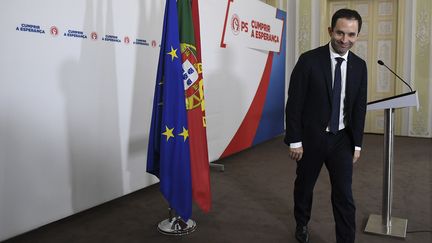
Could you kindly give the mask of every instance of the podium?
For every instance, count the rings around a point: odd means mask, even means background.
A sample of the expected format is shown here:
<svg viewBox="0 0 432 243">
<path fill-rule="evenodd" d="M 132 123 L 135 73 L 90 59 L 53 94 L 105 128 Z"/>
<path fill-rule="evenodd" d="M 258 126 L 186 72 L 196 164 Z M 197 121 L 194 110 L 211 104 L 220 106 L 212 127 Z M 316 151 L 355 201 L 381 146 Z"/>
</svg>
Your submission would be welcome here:
<svg viewBox="0 0 432 243">
<path fill-rule="evenodd" d="M 393 154 L 394 138 L 394 110 L 398 108 L 415 107 L 419 108 L 418 95 L 416 91 L 412 91 L 407 93 L 367 103 L 367 110 L 384 110 L 384 159 L 383 182 L 383 190 L 382 213 L 381 215 L 372 214 L 370 215 L 364 231 L 368 233 L 402 238 L 406 238 L 407 219 L 392 217 L 391 210 L 392 205 L 393 183 L 393 163 L 394 158 Z"/>
</svg>

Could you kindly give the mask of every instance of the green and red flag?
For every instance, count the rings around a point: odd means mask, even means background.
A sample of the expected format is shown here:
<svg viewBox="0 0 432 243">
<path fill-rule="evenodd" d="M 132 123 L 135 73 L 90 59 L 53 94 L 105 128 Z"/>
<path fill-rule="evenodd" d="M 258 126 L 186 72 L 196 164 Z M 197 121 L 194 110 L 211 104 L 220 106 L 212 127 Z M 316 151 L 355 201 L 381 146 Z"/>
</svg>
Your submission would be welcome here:
<svg viewBox="0 0 432 243">
<path fill-rule="evenodd" d="M 186 99 L 186 104 L 189 132 L 191 170 L 193 199 L 203 211 L 208 212 L 211 207 L 211 196 L 209 172 L 209 164 L 206 131 L 205 107 L 202 68 L 200 48 L 198 4 L 198 0 L 178 0 L 177 5 L 179 21 L 180 43 L 182 57 L 183 75 L 184 84 Z"/>
</svg>

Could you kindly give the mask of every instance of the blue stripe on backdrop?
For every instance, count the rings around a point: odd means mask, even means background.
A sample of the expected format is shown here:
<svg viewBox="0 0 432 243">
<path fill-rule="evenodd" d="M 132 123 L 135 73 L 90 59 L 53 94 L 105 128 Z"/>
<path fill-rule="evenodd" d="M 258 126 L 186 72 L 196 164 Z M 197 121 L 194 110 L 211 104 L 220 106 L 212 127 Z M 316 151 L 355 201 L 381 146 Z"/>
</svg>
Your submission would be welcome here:
<svg viewBox="0 0 432 243">
<path fill-rule="evenodd" d="M 284 129 L 285 86 L 286 42 L 286 12 L 278 9 L 277 12 L 277 18 L 285 21 L 283 29 L 283 33 L 281 49 L 280 53 L 275 53 L 273 57 L 273 63 L 271 71 L 270 81 L 261 118 L 253 143 L 255 145 L 283 133 Z"/>
</svg>

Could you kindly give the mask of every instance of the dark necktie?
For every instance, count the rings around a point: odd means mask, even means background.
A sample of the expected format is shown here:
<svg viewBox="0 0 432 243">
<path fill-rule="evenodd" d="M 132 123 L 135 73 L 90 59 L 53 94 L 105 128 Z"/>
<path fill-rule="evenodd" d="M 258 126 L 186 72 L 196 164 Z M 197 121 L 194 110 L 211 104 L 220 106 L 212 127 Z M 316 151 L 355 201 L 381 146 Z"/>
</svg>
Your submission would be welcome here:
<svg viewBox="0 0 432 243">
<path fill-rule="evenodd" d="M 340 57 L 336 57 L 338 58 L 335 58 L 337 62 L 335 69 L 334 78 L 333 90 L 332 95 L 332 106 L 331 117 L 329 125 L 329 129 L 331 133 L 336 134 L 339 129 L 340 108 L 341 96 L 341 64 L 344 59 Z"/>
</svg>

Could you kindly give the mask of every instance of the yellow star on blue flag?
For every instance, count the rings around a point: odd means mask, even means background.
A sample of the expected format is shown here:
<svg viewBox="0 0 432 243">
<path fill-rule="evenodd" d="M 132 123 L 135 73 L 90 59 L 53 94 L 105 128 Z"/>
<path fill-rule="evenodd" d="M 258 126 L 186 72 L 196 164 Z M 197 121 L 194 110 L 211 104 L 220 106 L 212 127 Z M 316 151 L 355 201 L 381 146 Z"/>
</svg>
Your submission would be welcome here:
<svg viewBox="0 0 432 243">
<path fill-rule="evenodd" d="M 190 135 L 188 134 L 188 130 L 183 127 L 183 129 L 182 133 L 178 134 L 179 135 L 183 137 L 184 139 L 185 142 L 188 137 Z"/>
<path fill-rule="evenodd" d="M 167 125 L 164 133 L 161 133 L 166 136 L 166 141 L 170 140 L 169 139 L 169 138 L 174 137 L 173 132 L 174 128 L 170 129 L 168 127 Z"/>
<path fill-rule="evenodd" d="M 173 62 L 174 58 L 178 58 L 177 53 L 177 49 L 174 49 L 171 45 L 171 51 L 167 53 L 167 54 L 171 56 L 171 59 Z"/>
<path fill-rule="evenodd" d="M 158 177 L 160 181 L 160 190 L 164 197 L 169 202 L 169 207 L 174 209 L 176 213 L 186 222 L 190 217 L 192 213 L 192 187 L 189 140 L 187 115 L 183 76 L 182 60 L 178 57 L 180 48 L 178 16 L 177 11 L 176 0 L 166 0 L 165 13 L 157 74 L 154 95 L 152 115 L 147 158 L 147 172 L 148 172 Z"/>
</svg>

